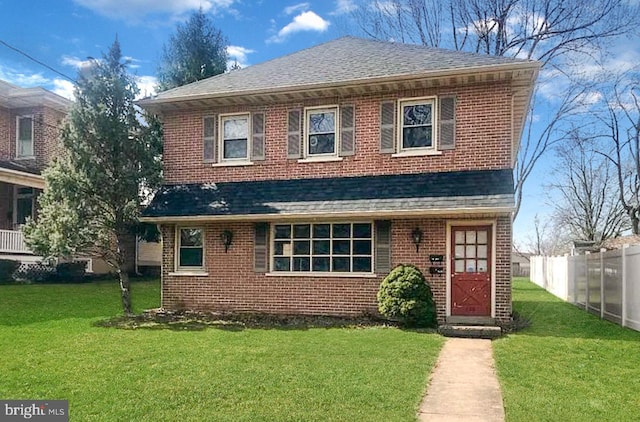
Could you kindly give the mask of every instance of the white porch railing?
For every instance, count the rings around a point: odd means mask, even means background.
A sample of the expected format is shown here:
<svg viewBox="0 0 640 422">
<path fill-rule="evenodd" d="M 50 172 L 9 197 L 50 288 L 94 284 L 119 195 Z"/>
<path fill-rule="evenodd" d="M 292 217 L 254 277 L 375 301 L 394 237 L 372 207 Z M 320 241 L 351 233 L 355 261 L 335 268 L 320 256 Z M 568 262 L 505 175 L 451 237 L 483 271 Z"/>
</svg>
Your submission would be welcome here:
<svg viewBox="0 0 640 422">
<path fill-rule="evenodd" d="M 29 254 L 33 254 L 27 247 L 24 241 L 23 233 L 21 231 L 13 230 L 0 230 L 0 253 L 10 253 Z"/>
</svg>

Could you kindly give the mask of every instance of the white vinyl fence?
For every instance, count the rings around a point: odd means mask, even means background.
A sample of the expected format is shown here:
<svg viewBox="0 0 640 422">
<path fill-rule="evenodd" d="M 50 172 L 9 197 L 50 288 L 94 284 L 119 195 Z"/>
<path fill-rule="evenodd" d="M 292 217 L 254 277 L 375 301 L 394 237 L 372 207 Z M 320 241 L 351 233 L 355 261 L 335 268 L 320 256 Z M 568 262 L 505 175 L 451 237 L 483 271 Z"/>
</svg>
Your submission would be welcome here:
<svg viewBox="0 0 640 422">
<path fill-rule="evenodd" d="M 573 256 L 531 256 L 531 280 L 548 291 L 562 299 L 613 322 L 640 331 L 640 246 L 632 246 L 617 250 Z"/>
</svg>

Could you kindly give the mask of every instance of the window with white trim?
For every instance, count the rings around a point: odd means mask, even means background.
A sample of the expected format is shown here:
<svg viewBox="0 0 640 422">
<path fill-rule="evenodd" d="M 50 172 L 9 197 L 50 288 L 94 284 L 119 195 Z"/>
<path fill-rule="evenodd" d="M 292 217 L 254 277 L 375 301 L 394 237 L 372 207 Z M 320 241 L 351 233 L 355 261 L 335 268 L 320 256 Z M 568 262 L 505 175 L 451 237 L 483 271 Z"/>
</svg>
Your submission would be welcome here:
<svg viewBox="0 0 640 422">
<path fill-rule="evenodd" d="M 373 235 L 371 222 L 362 222 L 358 223 L 324 223 L 302 224 L 273 224 L 272 267 L 273 272 L 348 273 L 373 273 Z"/>
<path fill-rule="evenodd" d="M 308 157 L 325 156 L 337 156 L 338 151 L 337 142 L 338 112 L 338 107 L 323 107 L 321 108 L 309 108 L 305 109 L 305 154 Z"/>
<path fill-rule="evenodd" d="M 220 156 L 221 161 L 249 161 L 249 114 L 242 114 L 240 115 L 224 115 L 220 116 L 220 138 L 221 142 L 220 149 Z"/>
<path fill-rule="evenodd" d="M 16 123 L 16 158 L 28 158 L 34 156 L 34 137 L 33 116 L 17 116 Z"/>
<path fill-rule="evenodd" d="M 400 114 L 399 119 L 400 124 L 399 137 L 399 151 L 405 151 L 426 150 L 435 148 L 435 127 L 436 103 L 435 98 L 422 98 L 424 99 L 401 100 L 399 103 L 399 110 Z"/>
<path fill-rule="evenodd" d="M 178 270 L 199 270 L 204 268 L 204 245 L 203 241 L 204 231 L 202 228 L 194 227 L 182 227 L 177 229 L 177 253 L 176 266 Z"/>
</svg>

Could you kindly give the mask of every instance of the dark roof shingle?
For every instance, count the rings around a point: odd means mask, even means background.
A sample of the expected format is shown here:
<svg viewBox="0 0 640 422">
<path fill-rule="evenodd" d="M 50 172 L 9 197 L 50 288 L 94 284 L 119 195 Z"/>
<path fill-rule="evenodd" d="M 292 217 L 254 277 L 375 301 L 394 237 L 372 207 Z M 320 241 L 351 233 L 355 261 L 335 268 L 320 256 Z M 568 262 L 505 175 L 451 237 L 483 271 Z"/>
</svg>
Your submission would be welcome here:
<svg viewBox="0 0 640 422">
<path fill-rule="evenodd" d="M 199 184 L 166 185 L 157 192 L 152 202 L 143 212 L 143 217 L 150 219 L 161 217 L 175 217 L 289 215 L 319 215 L 337 213 L 411 212 L 459 209 L 512 208 L 514 191 L 512 171 L 506 170 L 467 171 L 394 175 L 234 182 Z"/>
</svg>

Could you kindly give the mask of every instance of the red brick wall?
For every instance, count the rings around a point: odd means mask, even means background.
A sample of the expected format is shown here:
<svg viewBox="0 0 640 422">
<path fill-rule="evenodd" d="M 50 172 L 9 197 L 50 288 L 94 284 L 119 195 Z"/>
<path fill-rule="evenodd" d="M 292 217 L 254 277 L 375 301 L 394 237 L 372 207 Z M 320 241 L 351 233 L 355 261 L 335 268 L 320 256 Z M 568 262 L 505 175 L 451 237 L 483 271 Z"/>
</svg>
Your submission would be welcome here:
<svg viewBox="0 0 640 422">
<path fill-rule="evenodd" d="M 32 107 L 9 110 L 0 109 L 0 159 L 16 159 L 16 116 L 32 115 L 34 118 L 34 145 L 35 161 L 31 161 L 40 168 L 44 168 L 51 159 L 59 153 L 60 149 L 58 136 L 60 131 L 61 123 L 66 114 L 48 107 Z"/>
<path fill-rule="evenodd" d="M 0 160 L 6 160 L 10 158 L 10 142 L 11 138 L 10 133 L 11 124 L 10 122 L 11 118 L 11 114 L 9 110 L 5 108 L 0 107 Z"/>
<path fill-rule="evenodd" d="M 460 88 L 429 89 L 401 92 L 394 96 L 368 96 L 337 98 L 329 98 L 301 103 L 277 104 L 259 108 L 232 107 L 167 113 L 164 117 L 165 144 L 164 157 L 165 178 L 168 183 L 210 182 L 315 177 L 325 177 L 428 172 L 479 169 L 498 169 L 511 167 L 511 91 L 507 84 L 486 84 Z M 393 157 L 389 154 L 379 154 L 379 117 L 381 100 L 438 95 L 455 94 L 457 98 L 456 120 L 456 148 L 441 155 L 418 157 Z M 334 104 L 356 104 L 356 154 L 337 162 L 301 163 L 286 157 L 287 122 L 287 110 L 291 108 Z M 266 110 L 266 161 L 254 161 L 253 166 L 229 167 L 213 167 L 202 162 L 202 117 L 211 113 Z"/>
<path fill-rule="evenodd" d="M 168 309 L 190 309 L 212 311 L 256 312 L 273 313 L 331 315 L 357 315 L 377 313 L 376 292 L 385 273 L 372 278 L 295 276 L 272 276 L 253 272 L 253 223 L 211 223 L 205 225 L 205 265 L 208 276 L 185 276 L 169 275 L 174 269 L 175 225 L 163 225 L 162 306 Z M 446 313 L 446 275 L 429 275 L 429 254 L 446 255 L 446 218 L 398 220 L 392 222 L 392 264 L 414 264 L 422 270 L 433 291 L 439 320 L 443 323 Z M 511 223 L 510 218 L 497 218 L 497 253 L 496 284 L 497 298 L 503 301 L 495 308 L 498 321 L 505 323 L 509 321 L 511 311 L 510 296 L 510 249 Z M 232 230 L 234 234 L 233 243 L 226 254 L 219 237 L 223 230 Z M 418 253 L 409 233 L 417 226 L 424 232 L 424 239 Z"/>
</svg>

